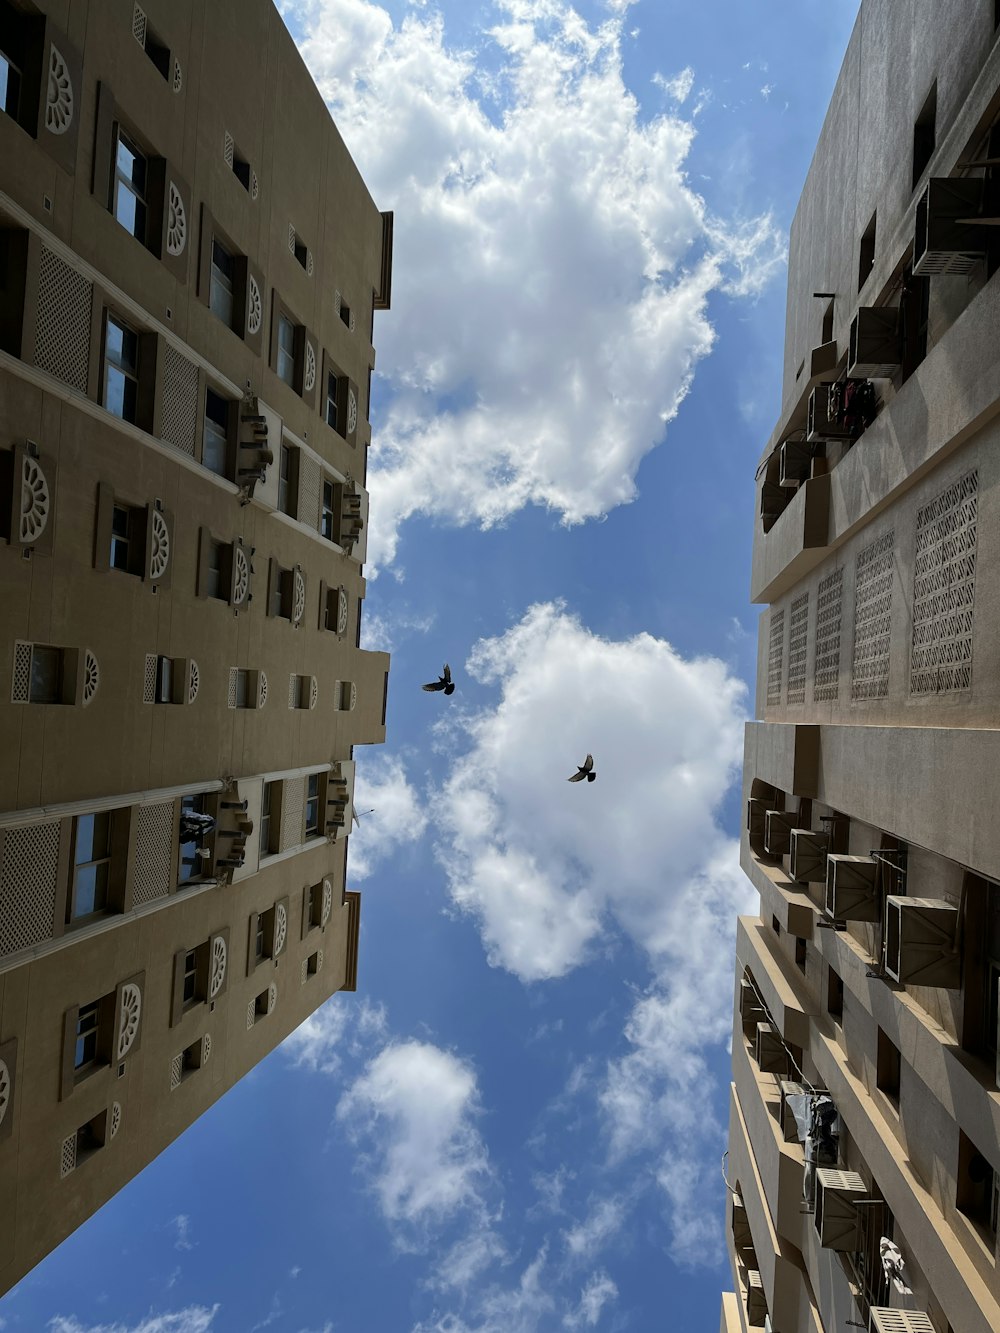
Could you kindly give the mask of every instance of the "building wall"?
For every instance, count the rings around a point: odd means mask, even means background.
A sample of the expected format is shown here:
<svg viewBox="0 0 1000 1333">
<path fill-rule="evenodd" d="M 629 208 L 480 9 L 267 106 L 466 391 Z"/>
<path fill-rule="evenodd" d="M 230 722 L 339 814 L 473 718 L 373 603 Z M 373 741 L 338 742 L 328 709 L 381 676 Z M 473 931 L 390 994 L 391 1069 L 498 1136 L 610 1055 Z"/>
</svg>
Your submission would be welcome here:
<svg viewBox="0 0 1000 1333">
<path fill-rule="evenodd" d="M 374 309 L 389 306 L 392 217 L 377 210 L 270 0 L 50 1 L 38 17 L 6 5 L 0 31 L 25 37 L 22 107 L 0 118 L 0 754 L 0 1232 L 0 1290 L 6 1290 L 336 991 L 357 986 L 360 897 L 347 889 L 347 840 L 352 824 L 355 745 L 384 741 L 388 656 L 359 649 L 368 512 L 365 478 Z M 81 914 L 80 843 L 89 818 L 111 810 L 106 908 Z M 146 234 L 134 236 L 115 213 L 115 156 L 121 142 L 145 159 Z M 136 333 L 135 407 L 116 414 L 108 397 L 109 319 Z M 77 1067 L 78 1009 L 98 1000 L 95 1055 Z M 57 702 L 32 701 L 32 671 L 58 660 Z M 195 803 L 215 821 L 196 854 L 187 808 Z M 127 522 L 128 568 L 115 567 L 113 524 Z M 209 391 L 225 436 L 213 459 Z M 279 357 L 281 315 L 291 330 L 287 375 Z"/>
</svg>

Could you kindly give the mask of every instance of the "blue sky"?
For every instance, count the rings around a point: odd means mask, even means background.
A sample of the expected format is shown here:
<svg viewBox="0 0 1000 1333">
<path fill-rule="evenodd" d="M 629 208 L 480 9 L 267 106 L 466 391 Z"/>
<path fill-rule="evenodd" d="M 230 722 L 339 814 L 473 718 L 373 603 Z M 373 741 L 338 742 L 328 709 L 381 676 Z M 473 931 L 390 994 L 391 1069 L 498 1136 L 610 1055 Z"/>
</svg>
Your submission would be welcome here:
<svg viewBox="0 0 1000 1333">
<path fill-rule="evenodd" d="M 510 1 L 494 4 L 286 0 L 284 15 L 379 206 L 396 210 L 393 310 L 377 317 L 371 467 L 372 523 L 365 643 L 393 650 L 386 747 L 359 754 L 357 807 L 374 809 L 351 840 L 349 882 L 364 893 L 358 993 L 335 999 L 0 1303 L 0 1329 L 99 1333 L 517 1333 L 715 1330 L 726 1285 L 722 1229 L 734 914 L 752 902 L 736 863 L 738 762 L 754 664 L 756 612 L 747 602 L 754 466 L 779 409 L 786 232 L 856 13 L 855 0 Z M 452 700 L 419 691 L 448 659 L 460 684 Z M 564 779 L 592 750 L 599 780 L 571 787 Z"/>
</svg>

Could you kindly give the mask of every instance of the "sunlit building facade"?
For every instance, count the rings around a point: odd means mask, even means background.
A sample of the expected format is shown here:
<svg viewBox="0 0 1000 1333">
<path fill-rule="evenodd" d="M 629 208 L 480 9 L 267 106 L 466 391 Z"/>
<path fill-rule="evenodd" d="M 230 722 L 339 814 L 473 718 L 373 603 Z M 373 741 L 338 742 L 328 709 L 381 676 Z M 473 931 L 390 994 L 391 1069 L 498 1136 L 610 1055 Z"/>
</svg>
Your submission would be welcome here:
<svg viewBox="0 0 1000 1333">
<path fill-rule="evenodd" d="M 997 1033 L 1000 931 L 1000 277 L 1000 8 L 991 0 L 863 0 L 791 230 L 782 409 L 757 471 L 752 596 L 761 605 L 755 721 L 746 730 L 741 864 L 760 895 L 760 913 L 738 923 L 726 1229 L 735 1288 L 723 1298 L 722 1333 L 764 1327 L 775 1333 L 994 1333 L 999 1327 L 1000 1094 Z"/>
<path fill-rule="evenodd" d="M 0 1290 L 7 1289 L 124 1184 L 328 997 L 356 985 L 360 901 L 346 886 L 347 839 L 353 822 L 354 746 L 384 740 L 388 656 L 359 649 L 368 507 L 365 487 L 374 310 L 389 306 L 393 217 L 378 211 L 270 0 L 42 0 L 0 0 Z"/>
</svg>

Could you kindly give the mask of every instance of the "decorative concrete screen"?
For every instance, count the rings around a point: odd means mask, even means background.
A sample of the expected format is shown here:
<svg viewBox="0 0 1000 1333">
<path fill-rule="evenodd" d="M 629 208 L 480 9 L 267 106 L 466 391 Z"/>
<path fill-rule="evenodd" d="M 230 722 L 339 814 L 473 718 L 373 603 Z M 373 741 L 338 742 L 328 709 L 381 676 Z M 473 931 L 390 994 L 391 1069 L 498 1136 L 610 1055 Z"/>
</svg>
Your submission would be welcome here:
<svg viewBox="0 0 1000 1333">
<path fill-rule="evenodd" d="M 280 843 L 281 849 L 297 846 L 302 842 L 304 811 L 304 794 L 305 780 L 300 778 L 286 780 L 282 785 L 281 834 Z"/>
<path fill-rule="evenodd" d="M 783 658 L 784 632 L 784 610 L 770 612 L 767 687 L 767 705 L 780 705 Z"/>
<path fill-rule="evenodd" d="M 970 689 L 971 685 L 977 530 L 978 472 L 972 471 L 947 489 L 917 513 L 910 690 L 915 695 Z"/>
<path fill-rule="evenodd" d="M 58 821 L 4 830 L 2 862 L 0 866 L 0 955 L 6 955 L 52 937 L 59 850 L 60 825 Z"/>
<path fill-rule="evenodd" d="M 50 250 L 43 246 L 40 260 L 38 306 L 35 339 L 35 364 L 61 381 L 85 394 L 88 387 L 92 293 L 92 284 Z"/>
<path fill-rule="evenodd" d="M 838 697 L 842 603 L 843 569 L 837 569 L 819 583 L 817 598 L 816 635 L 814 670 L 814 702 L 833 701 Z"/>
<path fill-rule="evenodd" d="M 805 592 L 791 604 L 789 628 L 789 647 L 787 685 L 787 700 L 788 704 L 805 702 L 806 671 L 809 603 L 809 593 Z"/>
<path fill-rule="evenodd" d="M 199 396 L 198 391 L 198 369 L 168 343 L 164 352 L 162 424 L 161 430 L 162 438 L 188 455 L 194 456 L 198 417 Z"/>
<path fill-rule="evenodd" d="M 173 836 L 173 801 L 158 804 L 139 806 L 137 820 L 134 890 L 134 902 L 139 905 L 167 895 L 169 887 Z"/>
<path fill-rule="evenodd" d="M 888 695 L 894 534 L 890 532 L 872 542 L 858 554 L 856 574 L 854 650 L 852 672 L 852 700 L 884 699 Z"/>
</svg>

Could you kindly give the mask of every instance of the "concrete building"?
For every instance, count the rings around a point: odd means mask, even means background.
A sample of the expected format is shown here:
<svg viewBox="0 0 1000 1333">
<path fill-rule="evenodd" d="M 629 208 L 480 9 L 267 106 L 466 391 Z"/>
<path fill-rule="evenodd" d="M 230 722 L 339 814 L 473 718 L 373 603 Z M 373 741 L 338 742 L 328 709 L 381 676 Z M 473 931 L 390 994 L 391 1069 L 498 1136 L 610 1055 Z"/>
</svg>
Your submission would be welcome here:
<svg viewBox="0 0 1000 1333">
<path fill-rule="evenodd" d="M 760 895 L 760 914 L 738 922 L 727 1231 L 736 1289 L 723 1298 L 723 1333 L 768 1326 L 775 1333 L 996 1333 L 1000 1320 L 997 1226 L 1000 1197 L 1000 1103 L 997 1030 L 1000 938 L 1000 280 L 1000 7 L 991 0 L 863 0 L 791 231 L 782 405 L 759 466 L 751 597 L 761 605 L 756 719 L 746 729 L 742 865 Z"/>
<path fill-rule="evenodd" d="M 390 305 L 392 217 L 377 210 L 270 0 L 0 0 L 0 1291 L 10 1286 L 156 1155 L 333 992 L 355 987 L 360 906 L 345 882 L 356 745 L 384 740 L 388 657 L 359 649 L 368 502 L 365 484 L 374 310 Z"/>
</svg>

